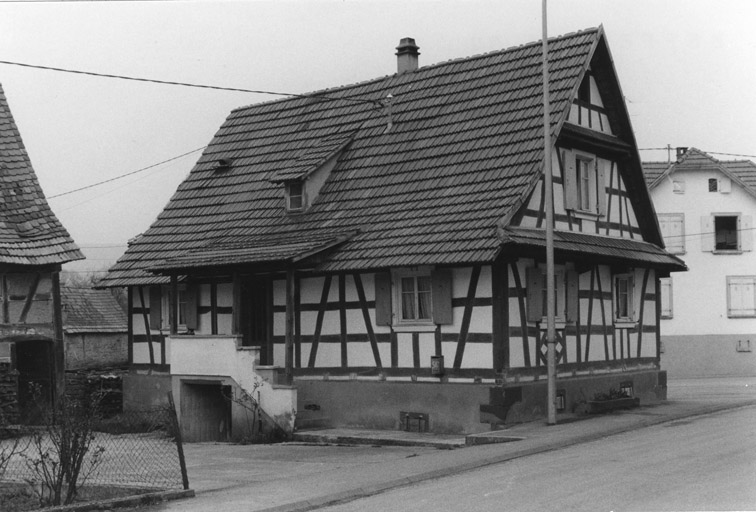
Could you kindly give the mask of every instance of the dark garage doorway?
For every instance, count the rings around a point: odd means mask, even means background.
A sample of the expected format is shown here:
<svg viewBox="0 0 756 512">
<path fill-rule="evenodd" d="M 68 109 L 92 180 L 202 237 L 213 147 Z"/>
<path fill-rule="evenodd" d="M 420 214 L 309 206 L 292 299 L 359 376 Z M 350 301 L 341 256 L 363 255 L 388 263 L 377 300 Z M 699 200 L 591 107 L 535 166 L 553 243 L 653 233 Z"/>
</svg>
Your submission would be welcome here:
<svg viewBox="0 0 756 512">
<path fill-rule="evenodd" d="M 232 391 L 230 386 L 215 382 L 198 382 L 182 382 L 181 389 L 181 427 L 183 439 L 188 442 L 225 442 L 231 439 L 231 401 Z"/>
</svg>

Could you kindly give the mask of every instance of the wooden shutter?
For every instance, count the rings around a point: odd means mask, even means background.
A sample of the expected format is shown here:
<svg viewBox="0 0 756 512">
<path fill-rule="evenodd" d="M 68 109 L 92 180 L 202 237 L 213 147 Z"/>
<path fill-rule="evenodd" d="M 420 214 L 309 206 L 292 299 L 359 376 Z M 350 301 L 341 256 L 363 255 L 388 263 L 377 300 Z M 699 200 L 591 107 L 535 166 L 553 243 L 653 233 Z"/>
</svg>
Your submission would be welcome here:
<svg viewBox="0 0 756 512">
<path fill-rule="evenodd" d="M 539 268 L 531 267 L 526 269 L 526 278 L 527 284 L 526 288 L 527 298 L 527 318 L 529 322 L 540 322 L 544 315 L 543 306 L 543 294 L 545 277 Z"/>
<path fill-rule="evenodd" d="M 739 217 L 739 226 L 738 226 L 741 239 L 740 250 L 745 251 L 751 251 L 753 248 L 753 232 L 752 217 L 747 215 L 743 215 Z"/>
<path fill-rule="evenodd" d="M 159 330 L 162 326 L 162 298 L 161 287 L 158 285 L 154 285 L 149 287 L 150 325 L 150 329 Z"/>
<path fill-rule="evenodd" d="M 607 161 L 596 159 L 597 171 L 597 214 L 602 215 L 606 214 L 607 205 L 607 201 L 606 178 L 605 169 Z"/>
<path fill-rule="evenodd" d="M 567 288 L 566 293 L 566 305 L 565 309 L 566 319 L 567 322 L 577 322 L 579 319 L 579 276 L 577 272 L 573 271 L 567 271 L 566 278 L 566 284 Z"/>
<path fill-rule="evenodd" d="M 565 209 L 569 210 L 573 210 L 577 209 L 578 202 L 577 199 L 577 186 L 578 186 L 576 178 L 575 157 L 573 152 L 568 150 L 564 150 L 562 159 L 564 170 L 563 177 L 564 175 L 564 193 Z"/>
<path fill-rule="evenodd" d="M 440 268 L 431 273 L 432 283 L 432 306 L 433 310 L 432 314 L 434 324 L 441 325 L 448 325 L 453 323 L 452 292 L 452 269 Z"/>
<path fill-rule="evenodd" d="M 659 280 L 660 286 L 661 316 L 663 318 L 673 318 L 672 286 L 672 278 L 662 278 Z"/>
<path fill-rule="evenodd" d="M 719 183 L 719 192 L 724 193 L 730 193 L 731 191 L 731 182 L 730 178 L 726 177 L 722 177 L 718 179 Z"/>
<path fill-rule="evenodd" d="M 715 246 L 714 241 L 715 238 L 713 216 L 709 215 L 701 216 L 701 245 L 702 251 L 708 252 L 712 252 Z"/>
<path fill-rule="evenodd" d="M 185 324 L 187 329 L 192 330 L 196 330 L 198 327 L 198 286 L 193 283 L 189 283 L 185 291 L 185 295 L 186 303 L 184 315 Z"/>
<path fill-rule="evenodd" d="M 375 321 L 377 325 L 392 325 L 391 285 L 391 276 L 389 272 L 375 273 Z"/>
</svg>

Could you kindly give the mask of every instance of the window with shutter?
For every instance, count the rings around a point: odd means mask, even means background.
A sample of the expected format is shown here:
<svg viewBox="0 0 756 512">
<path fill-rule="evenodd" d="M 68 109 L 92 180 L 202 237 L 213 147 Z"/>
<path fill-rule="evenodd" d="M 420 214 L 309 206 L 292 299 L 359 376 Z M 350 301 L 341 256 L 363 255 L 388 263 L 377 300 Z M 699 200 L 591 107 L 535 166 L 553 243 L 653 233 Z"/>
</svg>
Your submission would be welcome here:
<svg viewBox="0 0 756 512">
<path fill-rule="evenodd" d="M 613 282 L 614 286 L 613 300 L 614 306 L 614 318 L 615 322 L 634 322 L 633 297 L 633 280 L 631 274 L 619 274 L 614 276 Z"/>
<path fill-rule="evenodd" d="M 727 276 L 727 299 L 728 317 L 734 318 L 741 317 L 756 317 L 756 276 Z"/>
<path fill-rule="evenodd" d="M 663 214 L 658 214 L 658 219 L 665 245 L 667 251 L 673 254 L 685 254 L 685 240 L 684 217 L 684 213 L 665 213 Z"/>
<path fill-rule="evenodd" d="M 597 158 L 593 155 L 576 151 L 564 150 L 562 154 L 564 185 L 564 204 L 566 210 L 571 210 L 577 213 L 602 216 L 606 214 L 606 167 L 611 165 L 611 162 Z"/>
<path fill-rule="evenodd" d="M 672 278 L 660 278 L 660 291 L 659 289 L 661 305 L 661 318 L 665 319 L 669 319 L 673 318 L 673 309 L 672 286 Z"/>
<path fill-rule="evenodd" d="M 566 271 L 561 268 L 555 270 L 554 280 L 555 292 L 555 320 L 560 323 L 577 321 L 578 309 L 578 277 L 575 271 Z M 547 294 L 545 268 L 530 267 L 526 269 L 527 293 L 527 317 L 529 322 L 544 322 L 547 314 Z"/>
<path fill-rule="evenodd" d="M 399 269 L 392 272 L 392 281 L 393 293 L 388 296 L 393 299 L 393 309 L 386 307 L 385 286 L 382 282 L 382 278 L 376 278 L 376 317 L 382 320 L 386 320 L 386 311 L 391 311 L 393 315 L 393 325 L 441 325 L 453 323 L 452 308 L 452 275 L 450 269 L 438 269 L 432 272 L 428 266 L 410 269 Z M 379 292 L 382 297 L 379 304 Z"/>
</svg>

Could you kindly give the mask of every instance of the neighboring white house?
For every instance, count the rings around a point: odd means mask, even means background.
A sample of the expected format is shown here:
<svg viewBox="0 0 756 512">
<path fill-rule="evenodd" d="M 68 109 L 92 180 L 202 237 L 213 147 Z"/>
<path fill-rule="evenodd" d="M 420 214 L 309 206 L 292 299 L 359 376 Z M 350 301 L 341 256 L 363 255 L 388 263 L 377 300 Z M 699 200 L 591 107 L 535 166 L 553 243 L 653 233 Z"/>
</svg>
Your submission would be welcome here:
<svg viewBox="0 0 756 512">
<path fill-rule="evenodd" d="M 667 250 L 683 259 L 690 270 L 661 280 L 663 298 L 661 315 L 662 367 L 673 377 L 700 377 L 746 375 L 756 375 L 756 357 L 753 351 L 756 344 L 756 255 L 753 249 L 753 218 L 756 213 L 756 164 L 748 160 L 720 161 L 695 148 L 678 148 L 676 163 L 647 162 L 642 165 L 657 213 Z"/>
</svg>

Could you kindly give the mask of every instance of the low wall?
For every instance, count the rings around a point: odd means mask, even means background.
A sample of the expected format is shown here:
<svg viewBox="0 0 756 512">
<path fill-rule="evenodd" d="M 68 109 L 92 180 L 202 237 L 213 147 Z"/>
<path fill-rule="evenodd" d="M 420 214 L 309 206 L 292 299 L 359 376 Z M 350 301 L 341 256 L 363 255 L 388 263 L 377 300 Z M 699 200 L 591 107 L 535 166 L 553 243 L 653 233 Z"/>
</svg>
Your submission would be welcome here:
<svg viewBox="0 0 756 512">
<path fill-rule="evenodd" d="M 670 378 L 691 378 L 737 376 L 741 377 L 756 376 L 756 333 L 737 335 L 700 335 L 662 336 L 663 352 L 661 356 L 661 368 L 669 373 Z"/>
<path fill-rule="evenodd" d="M 172 389 L 171 384 L 171 377 L 167 374 L 145 374 L 133 372 L 123 376 L 123 408 L 124 412 L 135 411 L 142 411 L 147 408 L 169 405 L 168 394 Z"/>
<path fill-rule="evenodd" d="M 345 427 L 387 429 L 399 429 L 403 427 L 400 412 L 427 413 L 429 421 L 429 430 L 438 433 L 468 434 L 488 431 L 500 425 L 538 420 L 546 417 L 547 381 L 543 380 L 516 383 L 508 382 L 505 386 L 471 383 L 437 383 L 386 381 L 297 379 L 295 383 L 297 390 L 297 427 L 308 426 L 308 420 L 318 420 L 318 427 Z M 621 383 L 632 382 L 634 396 L 640 398 L 642 405 L 666 399 L 666 374 L 657 370 L 621 371 L 598 375 L 557 379 L 557 391 L 564 391 L 565 412 L 570 413 L 581 400 L 591 400 L 596 393 L 606 393 L 612 388 L 619 389 Z M 494 411 L 482 413 L 481 406 L 487 411 Z"/>
</svg>

